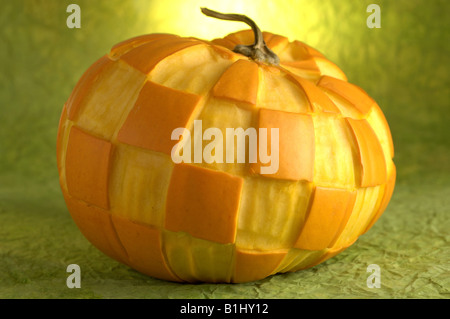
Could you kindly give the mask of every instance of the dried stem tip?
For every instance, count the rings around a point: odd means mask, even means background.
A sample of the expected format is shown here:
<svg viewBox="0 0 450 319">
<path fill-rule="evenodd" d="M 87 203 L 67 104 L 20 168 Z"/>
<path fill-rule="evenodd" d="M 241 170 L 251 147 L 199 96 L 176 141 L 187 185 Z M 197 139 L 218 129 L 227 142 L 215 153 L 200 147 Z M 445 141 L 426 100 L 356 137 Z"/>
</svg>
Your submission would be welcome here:
<svg viewBox="0 0 450 319">
<path fill-rule="evenodd" d="M 265 62 L 269 64 L 278 65 L 280 61 L 278 56 L 272 51 L 268 48 L 265 42 L 261 31 L 253 20 L 244 15 L 236 14 L 225 14 L 221 13 L 205 8 L 201 8 L 202 13 L 208 16 L 219 19 L 226 20 L 244 22 L 252 28 L 255 38 L 254 44 L 250 45 L 238 45 L 232 50 L 237 53 L 242 54 L 256 61 Z"/>
</svg>

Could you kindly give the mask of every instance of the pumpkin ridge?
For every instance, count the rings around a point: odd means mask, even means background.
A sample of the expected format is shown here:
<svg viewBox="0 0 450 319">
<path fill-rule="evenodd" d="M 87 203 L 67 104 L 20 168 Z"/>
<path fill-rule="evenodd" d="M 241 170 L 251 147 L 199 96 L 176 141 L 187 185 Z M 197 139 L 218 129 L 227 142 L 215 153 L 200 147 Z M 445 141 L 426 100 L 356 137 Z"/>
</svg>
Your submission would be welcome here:
<svg viewBox="0 0 450 319">
<path fill-rule="evenodd" d="M 157 83 L 177 90 L 200 95 L 207 95 L 212 88 L 226 69 L 235 61 L 236 54 L 231 51 L 228 51 L 232 54 L 228 54 L 225 49 L 221 51 L 220 47 L 203 41 L 198 44 L 184 48 L 165 57 L 157 63 L 151 72 L 147 75 L 147 79 Z"/>
<path fill-rule="evenodd" d="M 184 38 L 165 38 L 149 42 L 132 49 L 119 58 L 145 74 L 149 74 L 153 69 L 162 59 L 187 47 L 201 44 L 201 42 L 194 39 Z"/>
<path fill-rule="evenodd" d="M 128 39 L 117 44 L 112 47 L 108 55 L 113 60 L 118 60 L 124 54 L 140 46 L 150 42 L 160 40 L 164 38 L 174 37 L 179 38 L 179 36 L 171 34 L 160 33 L 158 34 L 150 34 L 138 36 Z"/>
</svg>

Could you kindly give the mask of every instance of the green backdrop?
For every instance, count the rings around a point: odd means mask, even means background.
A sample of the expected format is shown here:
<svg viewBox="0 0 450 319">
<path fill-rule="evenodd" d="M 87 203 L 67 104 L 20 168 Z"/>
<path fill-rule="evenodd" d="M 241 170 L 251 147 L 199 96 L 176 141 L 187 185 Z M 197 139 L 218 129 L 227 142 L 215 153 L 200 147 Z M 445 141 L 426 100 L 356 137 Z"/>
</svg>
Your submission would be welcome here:
<svg viewBox="0 0 450 319">
<path fill-rule="evenodd" d="M 0 298 L 450 298 L 450 185 L 449 24 L 450 0 L 394 0 L 232 1 L 212 4 L 208 1 L 88 0 L 21 0 L 17 1 L 1 1 L 0 22 Z M 185 284 L 169 283 L 145 276 L 110 259 L 94 248 L 81 234 L 68 213 L 59 188 L 55 154 L 56 131 L 62 106 L 82 73 L 117 42 L 143 33 L 164 32 L 207 38 L 213 38 L 246 27 L 232 22 L 222 22 L 201 16 L 199 8 L 204 2 L 212 9 L 247 14 L 256 20 L 262 29 L 304 41 L 318 49 L 343 69 L 350 81 L 362 87 L 379 103 L 389 122 L 393 135 L 398 176 L 394 195 L 385 213 L 373 228 L 342 254 L 314 268 L 296 273 L 273 276 L 257 282 L 242 284 Z M 72 2 L 81 6 L 81 29 L 69 29 L 66 25 L 67 7 Z M 381 29 L 369 29 L 366 24 L 367 7 L 371 2 L 381 6 Z M 69 289 L 66 285 L 68 264 L 80 264 L 82 277 L 81 289 Z M 381 288 L 368 288 L 366 283 L 369 264 L 379 264 L 381 271 Z"/>
</svg>

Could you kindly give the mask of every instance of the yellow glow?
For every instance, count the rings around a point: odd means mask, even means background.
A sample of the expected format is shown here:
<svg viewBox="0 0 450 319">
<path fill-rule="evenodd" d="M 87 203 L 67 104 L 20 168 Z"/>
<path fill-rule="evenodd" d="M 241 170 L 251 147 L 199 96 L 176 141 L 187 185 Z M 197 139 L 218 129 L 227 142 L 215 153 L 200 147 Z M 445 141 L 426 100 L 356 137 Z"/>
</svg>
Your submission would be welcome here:
<svg viewBox="0 0 450 319">
<path fill-rule="evenodd" d="M 147 34 L 156 32 L 177 34 L 181 36 L 190 36 L 209 40 L 220 37 L 236 31 L 249 28 L 244 23 L 218 20 L 201 14 L 200 8 L 205 7 L 219 12 L 245 14 L 256 22 L 261 30 L 283 35 L 292 40 L 300 40 L 314 46 L 318 42 L 319 31 L 317 27 L 320 23 L 321 12 L 315 9 L 317 1 L 299 0 L 278 0 L 274 1 L 236 0 L 172 0 L 158 1 L 138 0 L 135 9 L 148 11 L 148 23 Z"/>
</svg>

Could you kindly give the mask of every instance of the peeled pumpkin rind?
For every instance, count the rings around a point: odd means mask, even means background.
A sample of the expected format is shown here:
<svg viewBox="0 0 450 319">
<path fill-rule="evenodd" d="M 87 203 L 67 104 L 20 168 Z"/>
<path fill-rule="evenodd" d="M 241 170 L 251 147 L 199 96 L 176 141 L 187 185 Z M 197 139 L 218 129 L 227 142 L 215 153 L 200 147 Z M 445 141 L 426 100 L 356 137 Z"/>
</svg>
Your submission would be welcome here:
<svg viewBox="0 0 450 319">
<path fill-rule="evenodd" d="M 258 89 L 259 79 L 258 65 L 253 62 L 241 59 L 239 59 L 224 72 L 217 82 L 212 91 L 213 97 L 228 99 L 239 102 L 255 105 L 256 103 Z"/>
<path fill-rule="evenodd" d="M 167 265 L 166 261 L 163 254 L 161 240 L 161 231 L 158 229 L 144 225 L 139 224 L 118 216 L 112 216 L 112 223 L 119 239 L 125 250 L 127 255 L 127 264 L 139 271 L 145 274 L 152 275 L 165 280 L 176 281 L 182 281 L 177 277 L 175 276 Z"/>
<path fill-rule="evenodd" d="M 314 191 L 309 209 L 307 213 L 306 220 L 294 247 L 296 248 L 310 250 L 320 250 L 333 247 L 335 241 L 344 228 L 349 218 L 352 211 L 356 196 L 356 193 L 348 190 L 316 187 Z"/>
<path fill-rule="evenodd" d="M 170 155 L 173 146 L 178 142 L 170 138 L 173 130 L 180 127 L 185 128 L 190 124 L 192 117 L 201 100 L 201 96 L 165 87 L 148 80 L 142 89 L 136 102 L 118 133 L 118 141 L 124 143 Z"/>
<path fill-rule="evenodd" d="M 179 231 L 186 232 L 196 237 L 203 239 L 225 244 L 234 242 L 236 233 L 237 215 L 240 200 L 242 185 L 242 178 L 230 175 L 230 174 L 186 164 L 177 164 L 174 168 L 167 196 L 165 220 L 165 229 L 176 232 Z"/>
<path fill-rule="evenodd" d="M 110 51 L 109 56 L 114 60 L 118 59 L 124 54 L 133 49 L 146 43 L 160 39 L 165 39 L 169 37 L 179 37 L 175 35 L 162 33 L 158 34 L 151 34 L 143 35 L 131 38 L 121 42 L 113 46 Z"/>
<path fill-rule="evenodd" d="M 271 130 L 278 127 L 279 133 L 279 164 L 278 171 L 273 174 L 265 174 L 262 176 L 290 180 L 303 180 L 312 181 L 314 168 L 314 129 L 311 115 L 264 109 L 260 109 L 258 128 L 267 129 L 268 143 L 271 143 Z M 267 164 L 262 164 L 259 159 L 256 164 L 252 165 L 254 172 L 259 172 Z"/>
<path fill-rule="evenodd" d="M 253 281 L 264 278 L 272 274 L 286 255 L 287 251 L 270 251 L 266 252 L 248 251 L 237 249 L 236 252 L 236 261 L 234 273 L 232 278 L 234 282 Z"/>
<path fill-rule="evenodd" d="M 75 120 L 79 109 L 84 99 L 86 99 L 99 76 L 104 70 L 104 69 L 112 64 L 112 61 L 105 55 L 99 59 L 84 73 L 72 92 L 66 104 L 67 105 L 68 119 L 71 120 Z"/>
<path fill-rule="evenodd" d="M 127 63 L 143 73 L 148 74 L 156 65 L 158 63 L 166 57 L 176 52 L 191 46 L 201 44 L 201 42 L 196 40 L 170 37 L 162 37 L 162 38 L 146 43 L 137 47 L 133 50 L 126 52 L 120 59 L 124 60 Z"/>
<path fill-rule="evenodd" d="M 109 199 L 108 192 L 111 160 L 112 156 L 113 146 L 110 142 L 97 138 L 86 133 L 75 126 L 71 128 L 67 149 L 65 165 L 65 175 L 69 194 L 74 197 L 104 209 L 109 209 Z"/>
<path fill-rule="evenodd" d="M 308 99 L 313 111 L 318 112 L 322 111 L 323 112 L 340 114 L 339 110 L 336 106 L 324 92 L 314 84 L 309 81 L 304 79 L 298 76 L 292 74 L 288 74 L 290 78 L 301 87 L 305 94 Z"/>
<path fill-rule="evenodd" d="M 358 87 L 345 81 L 328 76 L 323 76 L 318 83 L 318 86 L 339 95 L 352 104 L 362 115 L 366 115 L 368 113 L 375 102 L 363 91 Z"/>
<path fill-rule="evenodd" d="M 379 106 L 361 88 L 349 83 L 342 70 L 317 50 L 299 41 L 291 42 L 284 36 L 263 32 L 265 42 L 281 59 L 280 66 L 268 66 L 231 51 L 238 44 L 253 44 L 254 36 L 250 29 L 210 41 L 167 34 L 144 35 L 124 41 L 112 47 L 110 52 L 95 62 L 81 77 L 63 108 L 57 135 L 57 163 L 62 191 L 71 216 L 82 233 L 93 245 L 110 257 L 147 275 L 174 282 L 245 282 L 263 279 L 274 274 L 301 270 L 315 266 L 347 249 L 378 220 L 386 209 L 394 191 L 396 171 L 393 162 L 393 143 L 388 124 Z M 172 163 L 170 153 L 176 141 L 169 139 L 173 128 L 184 127 L 193 134 L 193 121 L 202 118 L 203 130 L 218 126 L 224 137 L 228 126 L 267 128 L 280 127 L 280 171 L 272 175 L 258 174 L 261 163 Z M 177 71 L 176 79 L 171 80 L 166 70 Z M 102 120 L 97 111 L 112 112 Z M 198 67 L 189 67 L 196 57 Z M 371 200 L 366 204 L 360 202 L 366 198 Z"/>
<path fill-rule="evenodd" d="M 64 197 L 65 201 L 72 218 L 77 226 L 90 243 L 108 256 L 112 258 L 128 265 L 128 259 L 126 251 L 121 242 L 115 230 L 112 220 L 112 216 L 108 211 L 72 197 L 65 192 Z"/>
<path fill-rule="evenodd" d="M 381 185 L 386 183 L 386 177 L 387 173 L 383 150 L 377 137 L 367 121 L 365 120 L 357 120 L 348 118 L 347 120 L 354 135 L 358 148 L 358 153 L 361 165 L 360 179 L 358 182 L 358 186 L 365 187 Z"/>
</svg>

